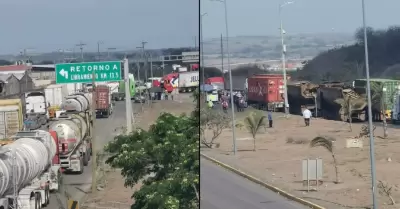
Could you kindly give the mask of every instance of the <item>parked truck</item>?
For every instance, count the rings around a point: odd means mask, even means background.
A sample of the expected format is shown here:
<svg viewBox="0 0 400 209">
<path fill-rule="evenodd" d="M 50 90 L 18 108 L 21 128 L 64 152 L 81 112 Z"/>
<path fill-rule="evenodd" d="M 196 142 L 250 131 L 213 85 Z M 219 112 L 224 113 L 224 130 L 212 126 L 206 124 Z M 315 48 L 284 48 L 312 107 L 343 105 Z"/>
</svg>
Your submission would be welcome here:
<svg viewBox="0 0 400 209">
<path fill-rule="evenodd" d="M 95 97 L 96 103 L 96 116 L 108 118 L 112 113 L 113 109 L 112 105 L 110 87 L 107 85 L 97 85 L 95 89 L 95 91 L 93 95 Z"/>
<path fill-rule="evenodd" d="M 318 84 L 314 84 L 307 81 L 297 81 L 295 82 L 289 82 L 287 86 L 288 90 L 288 92 L 289 110 L 291 114 L 301 114 L 302 112 L 302 107 L 307 107 L 310 111 L 315 112 L 315 108 L 321 109 L 320 108 L 317 104 L 317 91 L 319 87 L 319 85 Z"/>
<path fill-rule="evenodd" d="M 58 136 L 60 152 L 59 156 L 61 169 L 66 172 L 70 172 L 82 174 L 84 171 L 84 166 L 87 166 L 92 152 L 92 147 L 90 131 L 92 121 L 90 112 L 90 108 L 92 97 L 90 93 L 77 93 L 66 97 L 66 99 L 62 105 L 62 109 L 65 111 L 53 122 L 49 126 L 49 130 L 52 130 L 56 132 Z"/>
<path fill-rule="evenodd" d="M 115 101 L 121 101 L 125 100 L 125 81 L 120 81 L 119 84 L 118 88 L 118 92 L 116 92 L 112 93 L 112 100 Z M 130 97 L 133 98 L 134 98 L 136 91 L 135 80 L 133 74 L 130 74 L 128 75 L 129 79 L 129 87 Z"/>
<path fill-rule="evenodd" d="M 21 99 L 7 99 L 5 100 L 0 100 L 0 137 L 1 141 L 0 145 L 3 145 L 12 139 L 10 138 L 15 135 L 15 134 L 23 129 L 23 116 L 22 103 Z"/>
<path fill-rule="evenodd" d="M 283 76 L 280 74 L 256 74 L 248 78 L 248 86 L 247 99 L 248 105 L 254 106 L 259 109 L 275 111 L 282 111 L 284 108 L 284 94 L 283 87 L 284 89 Z"/>
<path fill-rule="evenodd" d="M 199 71 L 192 71 L 188 72 L 180 72 L 178 76 L 178 84 L 179 92 L 193 92 L 199 85 Z"/>
<path fill-rule="evenodd" d="M 382 98 L 376 98 L 373 102 L 372 108 L 373 120 L 377 121 L 381 120 L 383 115 L 388 119 L 392 118 L 391 116 L 391 112 L 393 109 L 393 102 L 395 98 L 398 93 L 400 85 L 400 80 L 382 79 L 370 79 L 371 85 L 372 88 L 376 86 L 383 87 L 378 91 L 383 91 Z M 353 82 L 354 90 L 359 94 L 366 94 L 366 79 L 358 79 Z M 374 95 L 375 93 L 373 88 L 371 90 L 371 94 Z"/>
<path fill-rule="evenodd" d="M 23 105 L 25 108 L 25 126 L 26 128 L 31 130 L 35 130 L 39 128 L 43 125 L 47 124 L 48 120 L 47 103 L 46 105 L 45 92 L 43 91 L 29 91 L 31 92 L 26 92 L 23 97 L 24 101 L 23 100 Z"/>
<path fill-rule="evenodd" d="M 223 90 L 224 88 L 224 78 L 222 77 L 211 77 L 206 79 L 205 83 L 211 85 L 215 87 L 215 89 L 219 90 Z"/>
<path fill-rule="evenodd" d="M 48 107 L 48 111 L 49 119 L 51 120 L 55 118 L 56 118 L 56 112 L 60 110 L 61 110 L 61 105 L 65 98 L 67 96 L 73 92 L 68 92 L 68 87 L 67 85 L 53 84 L 48 86 L 44 89 L 46 101 L 46 103 Z"/>
<path fill-rule="evenodd" d="M 318 103 L 322 110 L 321 113 L 322 117 L 326 119 L 346 121 L 349 119 L 341 104 L 336 101 L 342 99 L 344 100 L 347 96 L 351 98 L 353 105 L 351 117 L 358 120 L 362 121 L 366 121 L 366 113 L 367 101 L 365 95 L 356 93 L 353 88 L 344 84 L 340 82 L 333 82 L 321 84 L 318 90 Z"/>
<path fill-rule="evenodd" d="M 0 208 L 7 209 L 15 208 L 24 209 L 39 209 L 47 206 L 50 202 L 50 192 L 58 190 L 60 186 L 61 174 L 57 149 L 58 143 L 57 134 L 52 131 L 34 130 L 36 131 L 18 132 L 11 143 L 0 147 L 0 154 L 1 158 L 0 169 L 2 176 L 0 180 Z"/>
</svg>

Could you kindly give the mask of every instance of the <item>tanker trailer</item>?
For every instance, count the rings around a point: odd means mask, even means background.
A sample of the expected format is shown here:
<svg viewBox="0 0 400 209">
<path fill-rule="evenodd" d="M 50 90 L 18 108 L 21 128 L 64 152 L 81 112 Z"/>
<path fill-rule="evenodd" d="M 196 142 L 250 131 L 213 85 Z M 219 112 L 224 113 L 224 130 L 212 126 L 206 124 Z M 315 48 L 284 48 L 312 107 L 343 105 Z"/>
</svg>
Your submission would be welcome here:
<svg viewBox="0 0 400 209">
<path fill-rule="evenodd" d="M 80 113 L 63 113 L 53 122 L 49 126 L 49 130 L 55 131 L 57 133 L 59 142 L 59 152 L 60 164 L 63 171 L 70 172 L 76 172 L 80 174 L 84 173 L 84 166 L 87 166 L 90 160 L 91 150 L 92 148 L 91 139 L 89 136 L 90 123 L 89 122 L 90 118 L 86 118 L 87 114 L 82 112 Z"/>
<path fill-rule="evenodd" d="M 19 209 L 39 209 L 46 206 L 50 203 L 50 192 L 59 190 L 61 175 L 58 157 L 57 144 L 58 144 L 56 132 L 49 132 L 41 130 L 18 132 L 14 138 L 15 142 L 0 147 L 0 173 L 2 173 L 2 178 L 0 178 L 0 208 L 8 209 L 15 208 L 12 204 L 17 204 Z"/>
<path fill-rule="evenodd" d="M 68 112 L 82 112 L 89 111 L 92 101 L 92 94 L 90 93 L 78 93 L 74 94 L 67 96 L 61 106 L 63 110 L 67 111 Z"/>
<path fill-rule="evenodd" d="M 288 84 L 287 88 L 288 90 L 289 110 L 291 114 L 301 114 L 302 112 L 302 106 L 306 106 L 310 111 L 314 111 L 315 113 L 315 107 L 317 98 L 317 91 L 319 87 L 319 85 L 318 84 L 314 84 L 307 81 L 296 81 L 298 82 L 293 82 Z M 320 109 L 319 105 L 316 107 Z"/>
</svg>

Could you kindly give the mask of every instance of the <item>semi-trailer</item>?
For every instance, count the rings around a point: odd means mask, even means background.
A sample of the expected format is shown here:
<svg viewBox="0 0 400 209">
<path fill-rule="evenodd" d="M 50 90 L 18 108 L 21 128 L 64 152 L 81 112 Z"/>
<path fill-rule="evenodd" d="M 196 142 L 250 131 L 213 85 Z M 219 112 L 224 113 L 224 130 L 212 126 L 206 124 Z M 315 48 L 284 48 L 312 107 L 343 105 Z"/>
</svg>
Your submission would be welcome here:
<svg viewBox="0 0 400 209">
<path fill-rule="evenodd" d="M 57 149 L 58 141 L 57 134 L 53 131 L 34 130 L 36 131 L 22 131 L 17 133 L 13 139 L 14 141 L 6 145 L 0 147 L 0 172 L 3 176 L 0 179 L 0 208 L 5 209 L 17 208 L 22 209 L 40 209 L 46 207 L 50 202 L 50 192 L 58 190 L 60 186 L 61 174 Z"/>
<path fill-rule="evenodd" d="M 90 156 L 92 152 L 91 131 L 92 116 L 90 110 L 92 99 L 91 93 L 77 93 L 67 97 L 61 106 L 64 111 L 60 116 L 49 125 L 49 130 L 56 131 L 59 141 L 59 147 L 60 153 L 59 155 L 61 168 L 66 172 L 70 172 L 82 174 L 84 171 L 84 166 L 87 166 L 91 156 Z"/>
<path fill-rule="evenodd" d="M 110 87 L 107 85 L 97 85 L 95 88 L 94 94 L 93 95 L 96 99 L 96 116 L 108 118 L 112 113 L 113 107 L 112 108 L 111 94 Z"/>
</svg>

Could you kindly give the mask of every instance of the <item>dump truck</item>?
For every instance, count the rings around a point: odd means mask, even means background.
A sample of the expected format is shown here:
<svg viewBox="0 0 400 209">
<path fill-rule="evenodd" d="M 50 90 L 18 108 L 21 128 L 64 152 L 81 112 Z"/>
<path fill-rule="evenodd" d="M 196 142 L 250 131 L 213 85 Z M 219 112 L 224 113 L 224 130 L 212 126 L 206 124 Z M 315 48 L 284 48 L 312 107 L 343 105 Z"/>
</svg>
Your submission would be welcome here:
<svg viewBox="0 0 400 209">
<path fill-rule="evenodd" d="M 396 96 L 399 92 L 400 86 L 400 80 L 382 79 L 376 79 L 372 78 L 374 79 L 370 79 L 371 87 L 371 95 L 373 96 L 375 93 L 373 87 L 382 87 L 383 94 L 383 98 L 377 98 L 373 100 L 372 108 L 373 120 L 376 121 L 380 121 L 384 113 L 387 119 L 391 119 L 391 112 L 393 109 L 393 102 Z M 355 79 L 353 84 L 355 91 L 359 94 L 366 94 L 366 79 Z M 381 106 L 384 105 L 384 107 Z"/>
<path fill-rule="evenodd" d="M 0 140 L 0 145 L 3 145 L 9 142 L 11 137 L 12 137 L 18 132 L 23 130 L 23 112 L 22 103 L 21 99 L 7 99 L 5 100 L 0 100 L 0 136 L 1 142 Z"/>
<path fill-rule="evenodd" d="M 284 83 L 282 74 L 256 74 L 249 77 L 248 80 L 248 92 L 247 99 L 248 105 L 252 105 L 259 109 L 275 111 L 280 111 L 284 110 Z"/>
<path fill-rule="evenodd" d="M 95 87 L 95 91 L 93 95 L 95 97 L 96 103 L 96 116 L 108 118 L 112 113 L 113 109 L 112 105 L 110 87 L 107 85 L 98 85 Z"/>
<path fill-rule="evenodd" d="M 352 87 L 340 82 L 333 82 L 321 84 L 318 90 L 318 102 L 321 109 L 321 114 L 323 118 L 328 119 L 345 121 L 349 120 L 348 116 L 342 106 L 339 102 L 343 102 L 346 97 L 350 97 L 352 104 L 353 102 L 352 108 L 353 106 L 351 117 L 360 121 L 365 121 L 367 117 L 366 112 L 367 102 L 365 94 L 358 94 Z"/>
<path fill-rule="evenodd" d="M 0 154 L 1 158 L 0 169 L 2 176 L 0 180 L 0 208 L 7 209 L 15 208 L 26 209 L 36 209 L 45 208 L 50 202 L 50 192 L 59 190 L 61 181 L 61 172 L 58 155 L 58 141 L 57 134 L 52 131 L 34 130 L 36 131 L 23 131 L 16 133 L 12 143 L 0 147 Z M 13 191 L 16 190 L 16 197 Z"/>
<path fill-rule="evenodd" d="M 320 109 L 317 104 L 317 91 L 319 87 L 319 84 L 314 84 L 308 81 L 297 81 L 295 82 L 289 82 L 287 86 L 288 92 L 289 110 L 291 114 L 301 114 L 302 112 L 302 107 L 304 106 L 308 108 L 311 112 L 318 112 L 318 109 Z"/>
<path fill-rule="evenodd" d="M 62 105 L 62 109 L 65 111 L 54 121 L 49 125 L 49 130 L 55 131 L 58 136 L 60 153 L 59 156 L 61 169 L 67 173 L 71 172 L 81 174 L 84 172 L 84 166 L 87 166 L 92 152 L 91 134 L 91 125 L 92 121 L 90 109 L 92 98 L 91 93 L 77 93 L 66 97 L 66 99 Z"/>
</svg>

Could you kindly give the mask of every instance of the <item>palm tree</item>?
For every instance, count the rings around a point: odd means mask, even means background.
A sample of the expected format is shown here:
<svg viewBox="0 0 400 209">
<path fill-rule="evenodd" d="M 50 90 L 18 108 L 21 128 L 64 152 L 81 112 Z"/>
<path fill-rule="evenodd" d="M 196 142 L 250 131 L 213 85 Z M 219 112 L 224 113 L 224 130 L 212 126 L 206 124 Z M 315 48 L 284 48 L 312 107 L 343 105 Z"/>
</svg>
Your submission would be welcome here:
<svg viewBox="0 0 400 209">
<path fill-rule="evenodd" d="M 383 116 L 382 120 L 383 124 L 383 131 L 384 135 L 383 138 L 387 138 L 388 136 L 388 130 L 386 118 L 386 104 L 385 100 L 384 83 L 372 82 L 369 84 L 371 85 L 372 101 L 373 104 L 379 104 L 380 110 Z"/>
<path fill-rule="evenodd" d="M 333 141 L 337 141 L 336 140 L 332 138 L 322 137 L 318 136 L 320 137 L 315 137 L 310 143 L 310 147 L 323 147 L 330 152 L 333 159 L 334 166 L 335 170 L 336 179 L 335 183 L 340 183 L 338 171 L 338 167 L 336 157 L 334 151 L 334 145 Z"/>
<path fill-rule="evenodd" d="M 258 132 L 261 127 L 265 126 L 265 122 L 267 118 L 262 112 L 258 111 L 253 111 L 255 112 L 251 112 L 244 120 L 245 125 L 248 130 L 252 135 L 253 139 L 253 150 L 256 151 L 256 146 L 255 139 L 256 141 L 256 136 Z"/>
<path fill-rule="evenodd" d="M 349 123 L 349 128 L 351 133 L 352 129 L 352 112 L 354 108 L 352 107 L 354 106 L 352 100 L 350 96 L 345 96 L 342 98 L 336 99 L 335 102 L 341 106 L 339 113 L 341 117 L 342 121 L 346 122 L 348 121 Z"/>
<path fill-rule="evenodd" d="M 367 105 L 366 95 L 360 95 L 356 93 L 352 90 L 343 90 L 343 98 L 336 99 L 335 102 L 341 106 L 339 112 L 341 116 L 342 121 L 347 122 L 349 122 L 349 126 L 351 132 L 352 130 L 352 117 L 353 113 L 362 111 Z"/>
</svg>

